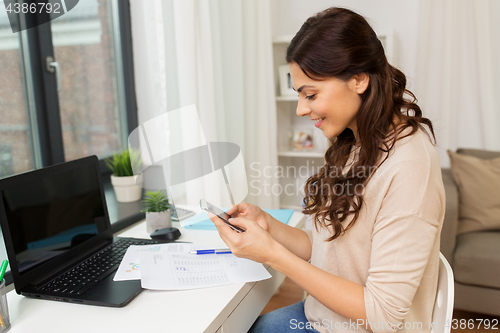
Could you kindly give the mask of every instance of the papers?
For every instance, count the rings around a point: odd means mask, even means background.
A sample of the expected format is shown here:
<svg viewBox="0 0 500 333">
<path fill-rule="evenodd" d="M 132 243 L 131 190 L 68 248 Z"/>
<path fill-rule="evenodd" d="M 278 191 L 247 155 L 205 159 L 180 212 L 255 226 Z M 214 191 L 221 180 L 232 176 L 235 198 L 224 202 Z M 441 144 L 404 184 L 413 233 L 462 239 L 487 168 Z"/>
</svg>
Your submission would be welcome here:
<svg viewBox="0 0 500 333">
<path fill-rule="evenodd" d="M 246 259 L 238 258 L 232 254 L 217 254 L 197 255 L 188 253 L 200 247 L 192 244 L 176 243 L 172 244 L 137 246 L 130 246 L 126 253 L 114 278 L 115 281 L 141 279 L 142 288 L 160 290 L 180 290 L 201 288 L 257 281 L 267 279 L 272 277 L 266 269 L 261 264 Z"/>
<path fill-rule="evenodd" d="M 233 254 L 212 254 L 206 255 L 182 254 L 154 253 L 142 252 L 140 258 L 142 264 L 141 279 L 142 288 L 162 290 L 176 290 L 200 288 L 263 280 L 272 277 L 268 272 L 261 264 L 248 260 L 235 257 Z"/>
<path fill-rule="evenodd" d="M 188 253 L 196 249 L 195 245 L 188 243 L 174 243 L 172 244 L 151 245 L 143 246 L 139 246 L 133 245 L 129 247 L 122 260 L 113 280 L 115 281 L 136 280 L 141 279 L 140 260 L 140 252 L 145 252 L 154 253 L 162 251 L 173 253 Z"/>
</svg>

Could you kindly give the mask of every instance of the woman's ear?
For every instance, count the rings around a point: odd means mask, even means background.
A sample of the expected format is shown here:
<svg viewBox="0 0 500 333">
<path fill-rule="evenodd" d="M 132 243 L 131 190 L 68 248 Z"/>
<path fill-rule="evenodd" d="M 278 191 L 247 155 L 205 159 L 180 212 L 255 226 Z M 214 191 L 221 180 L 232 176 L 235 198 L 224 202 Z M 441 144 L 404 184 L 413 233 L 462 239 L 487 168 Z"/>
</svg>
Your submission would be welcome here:
<svg viewBox="0 0 500 333">
<path fill-rule="evenodd" d="M 361 95 L 365 92 L 369 84 L 370 78 L 368 74 L 364 73 L 360 73 L 355 75 L 350 79 L 353 80 L 353 87 L 357 94 Z"/>
</svg>

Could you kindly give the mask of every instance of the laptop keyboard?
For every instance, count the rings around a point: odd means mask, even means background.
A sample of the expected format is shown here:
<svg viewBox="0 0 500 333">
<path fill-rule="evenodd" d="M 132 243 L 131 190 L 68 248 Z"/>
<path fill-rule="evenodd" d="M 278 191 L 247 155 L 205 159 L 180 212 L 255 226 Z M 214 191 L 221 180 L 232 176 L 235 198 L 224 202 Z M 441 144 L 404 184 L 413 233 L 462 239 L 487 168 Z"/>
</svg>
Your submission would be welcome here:
<svg viewBox="0 0 500 333">
<path fill-rule="evenodd" d="M 172 212 L 172 214 L 171 216 L 173 221 L 179 221 L 195 215 L 196 213 L 193 211 L 187 209 L 176 207 L 175 208 Z"/>
<path fill-rule="evenodd" d="M 70 270 L 52 280 L 39 288 L 40 290 L 69 295 L 81 295 L 91 288 L 117 269 L 125 253 L 130 245 L 145 245 L 158 243 L 158 241 L 152 240 L 128 239 L 120 239 L 115 242 L 94 255 Z"/>
</svg>

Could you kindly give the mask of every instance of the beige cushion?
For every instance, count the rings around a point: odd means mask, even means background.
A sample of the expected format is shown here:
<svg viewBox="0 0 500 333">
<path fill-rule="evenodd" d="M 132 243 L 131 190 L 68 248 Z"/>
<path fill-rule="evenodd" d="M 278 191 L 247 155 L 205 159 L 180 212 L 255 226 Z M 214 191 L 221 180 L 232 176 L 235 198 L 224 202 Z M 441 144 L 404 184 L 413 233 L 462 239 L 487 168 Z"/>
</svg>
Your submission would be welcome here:
<svg viewBox="0 0 500 333">
<path fill-rule="evenodd" d="M 500 151 L 492 151 L 479 149 L 465 148 L 461 148 L 457 149 L 457 154 L 460 154 L 472 156 L 483 159 L 494 159 L 500 157 Z"/>
<path fill-rule="evenodd" d="M 458 186 L 459 198 L 459 219 L 458 234 L 474 231 L 496 230 L 500 230 L 500 158 L 485 160 L 472 156 L 458 154 L 448 150 L 448 154 L 450 158 L 453 177 Z"/>
</svg>

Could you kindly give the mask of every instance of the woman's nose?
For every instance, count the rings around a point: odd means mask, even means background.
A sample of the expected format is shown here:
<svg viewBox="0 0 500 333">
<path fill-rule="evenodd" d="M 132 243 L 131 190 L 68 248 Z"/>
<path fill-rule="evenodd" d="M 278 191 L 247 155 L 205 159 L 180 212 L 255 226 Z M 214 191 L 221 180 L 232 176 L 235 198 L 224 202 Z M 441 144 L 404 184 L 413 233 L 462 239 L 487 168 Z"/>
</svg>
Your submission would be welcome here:
<svg viewBox="0 0 500 333">
<path fill-rule="evenodd" d="M 311 110 L 305 101 L 299 98 L 299 101 L 297 105 L 296 113 L 297 115 L 302 117 L 307 115 L 311 113 Z"/>
</svg>

